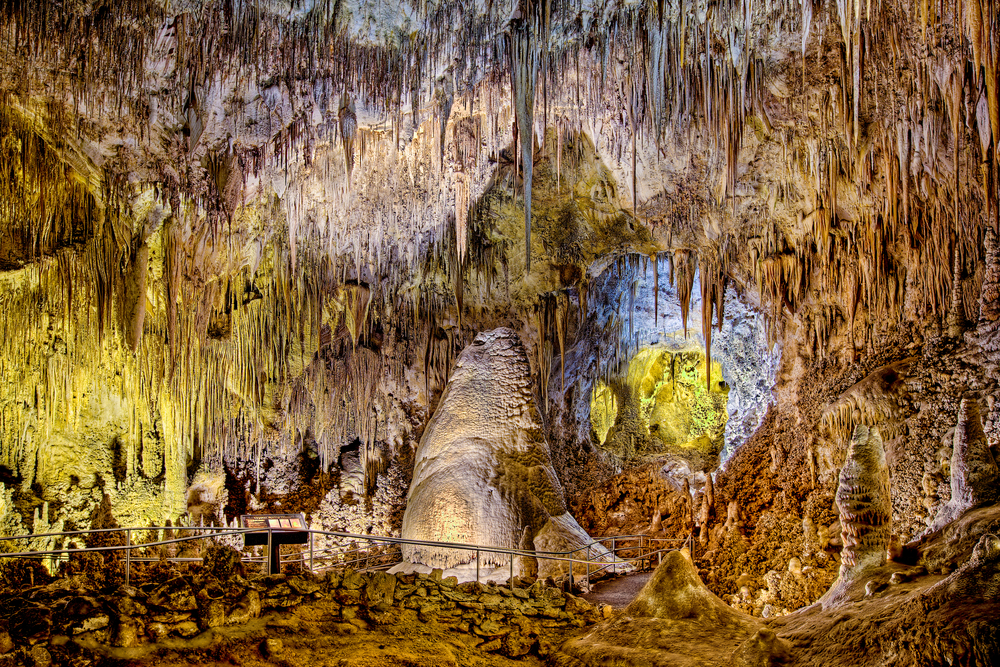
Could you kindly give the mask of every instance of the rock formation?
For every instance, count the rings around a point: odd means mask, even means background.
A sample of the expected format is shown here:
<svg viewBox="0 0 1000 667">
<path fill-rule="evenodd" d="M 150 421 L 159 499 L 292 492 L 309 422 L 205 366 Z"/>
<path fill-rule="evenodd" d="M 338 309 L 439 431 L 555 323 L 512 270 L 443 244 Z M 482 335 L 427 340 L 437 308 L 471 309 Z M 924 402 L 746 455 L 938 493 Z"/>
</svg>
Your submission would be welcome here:
<svg viewBox="0 0 1000 667">
<path fill-rule="evenodd" d="M 970 398 L 963 398 L 960 405 L 954 436 L 950 470 L 951 476 L 951 499 L 941 507 L 929 528 L 930 532 L 939 530 L 953 521 L 965 511 L 980 504 L 997 502 L 1000 498 L 1000 473 L 984 432 L 977 400 Z"/>
<path fill-rule="evenodd" d="M 986 230 L 984 241 L 985 256 L 984 261 L 985 268 L 979 303 L 979 314 L 975 336 L 980 344 L 992 351 L 997 350 L 992 340 L 997 335 L 1000 325 L 1000 244 L 998 240 L 996 230 L 991 227 Z"/>
<path fill-rule="evenodd" d="M 691 539 L 695 565 L 710 592 L 769 622 L 741 655 L 753 655 L 787 636 L 777 616 L 801 623 L 795 648 L 821 664 L 849 664 L 859 629 L 832 607 L 795 615 L 827 589 L 844 564 L 836 599 L 869 622 L 880 605 L 897 615 L 866 634 L 865 651 L 885 647 L 874 661 L 919 662 L 915 649 L 936 638 L 928 661 L 976 662 L 991 636 L 927 620 L 919 566 L 942 578 L 959 571 L 990 524 L 998 473 L 985 443 L 1000 435 L 1000 39 L 998 1 L 599 0 L 23 0 L 0 2 L 0 530 L 20 537 L 5 547 L 82 545 L 84 538 L 42 536 L 49 530 L 232 521 L 245 512 L 302 512 L 323 535 L 315 544 L 322 553 L 348 540 L 331 532 L 430 537 L 519 547 L 516 570 L 546 576 L 533 550 L 571 550 L 593 536 L 651 531 L 674 546 Z M 472 570 L 471 553 L 412 548 L 415 560 Z M 987 619 L 993 603 L 951 600 L 930 613 Z M 882 470 L 892 478 L 893 559 L 880 566 L 889 510 Z M 886 459 L 860 434 L 839 480 L 845 450 L 859 425 L 878 429 Z M 982 428 L 968 405 L 955 428 L 959 396 L 976 396 Z M 63 648 L 48 643 L 36 652 L 60 662 Z M 505 558 L 486 553 L 480 565 L 505 570 Z"/>
<path fill-rule="evenodd" d="M 638 667 L 642 665 L 730 665 L 744 667 L 781 664 L 788 655 L 790 645 L 780 639 L 759 620 L 734 610 L 709 591 L 698 576 L 687 549 L 668 553 L 649 581 L 619 616 L 599 624 L 586 633 L 565 643 L 554 656 L 554 664 L 566 667 L 612 664 Z"/>
<path fill-rule="evenodd" d="M 872 567 L 877 567 L 885 563 L 887 549 L 892 531 L 892 505 L 890 491 L 889 472 L 879 429 L 859 425 L 855 430 L 839 480 L 836 500 L 841 519 L 843 546 L 842 554 L 841 577 L 845 579 Z"/>
<path fill-rule="evenodd" d="M 502 328 L 480 334 L 459 356 L 453 373 L 417 449 L 401 534 L 404 539 L 467 544 L 517 550 L 523 543 L 526 530 L 537 551 L 564 552 L 582 548 L 592 540 L 567 511 L 563 490 L 555 473 L 532 393 L 532 382 L 527 356 L 518 335 L 510 329 Z M 476 551 L 409 545 L 403 545 L 403 556 L 408 562 L 446 569 L 474 562 Z M 479 565 L 498 567 L 510 563 L 509 555 L 482 550 Z M 537 571 L 542 576 L 558 570 L 558 563 L 540 558 Z M 592 548 L 594 558 L 607 552 L 597 545 Z M 578 556 L 586 557 L 586 548 Z"/>
<path fill-rule="evenodd" d="M 843 545 L 838 579 L 820 601 L 825 606 L 835 605 L 842 600 L 847 589 L 865 573 L 885 564 L 892 531 L 892 504 L 888 466 L 882 441 L 878 428 L 859 425 L 855 429 L 846 459 L 840 473 L 836 501 L 839 510 Z"/>
<path fill-rule="evenodd" d="M 981 536 L 975 546 L 969 559 L 953 573 L 930 589 L 927 594 L 936 597 L 975 601 L 1000 602 L 1000 538 L 995 534 L 986 534 Z"/>
</svg>

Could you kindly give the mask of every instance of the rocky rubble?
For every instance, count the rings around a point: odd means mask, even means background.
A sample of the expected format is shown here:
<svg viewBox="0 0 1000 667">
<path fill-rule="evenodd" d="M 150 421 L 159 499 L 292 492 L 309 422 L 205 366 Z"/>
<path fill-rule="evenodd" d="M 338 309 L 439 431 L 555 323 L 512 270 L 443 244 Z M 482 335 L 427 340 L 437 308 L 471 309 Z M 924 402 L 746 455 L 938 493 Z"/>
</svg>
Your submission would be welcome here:
<svg viewBox="0 0 1000 667">
<path fill-rule="evenodd" d="M 319 577 L 307 573 L 244 577 L 233 550 L 217 548 L 208 552 L 205 565 L 191 573 L 135 586 L 101 588 L 84 575 L 58 579 L 47 585 L 4 591 L 0 598 L 0 665 L 39 665 L 43 664 L 68 665 L 99 664 L 99 655 L 125 655 L 118 649 L 130 649 L 129 656 L 142 657 L 168 646 L 197 646 L 211 642 L 212 633 L 232 631 L 271 614 L 283 617 L 294 616 L 304 604 L 319 610 L 327 622 L 357 631 L 380 625 L 433 624 L 478 638 L 478 651 L 512 657 L 546 655 L 567 630 L 589 626 L 602 618 L 602 610 L 590 603 L 542 582 L 516 579 L 514 588 L 471 582 L 459 585 L 454 578 L 442 578 L 440 570 L 425 574 L 393 575 L 381 572 L 331 571 Z"/>
</svg>

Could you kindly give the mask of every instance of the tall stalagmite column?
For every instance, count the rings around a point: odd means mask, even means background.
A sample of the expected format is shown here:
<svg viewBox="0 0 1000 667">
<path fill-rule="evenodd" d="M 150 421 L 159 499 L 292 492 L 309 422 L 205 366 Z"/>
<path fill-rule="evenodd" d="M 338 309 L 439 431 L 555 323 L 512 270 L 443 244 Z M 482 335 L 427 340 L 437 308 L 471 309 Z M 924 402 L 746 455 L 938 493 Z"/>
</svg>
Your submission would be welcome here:
<svg viewBox="0 0 1000 667">
<path fill-rule="evenodd" d="M 886 552 L 891 532 L 891 502 L 889 472 L 881 436 L 877 428 L 860 425 L 855 429 L 845 463 L 840 474 L 836 500 L 841 517 L 843 546 L 840 579 L 851 578 L 865 569 L 883 565 L 886 560 Z"/>
</svg>

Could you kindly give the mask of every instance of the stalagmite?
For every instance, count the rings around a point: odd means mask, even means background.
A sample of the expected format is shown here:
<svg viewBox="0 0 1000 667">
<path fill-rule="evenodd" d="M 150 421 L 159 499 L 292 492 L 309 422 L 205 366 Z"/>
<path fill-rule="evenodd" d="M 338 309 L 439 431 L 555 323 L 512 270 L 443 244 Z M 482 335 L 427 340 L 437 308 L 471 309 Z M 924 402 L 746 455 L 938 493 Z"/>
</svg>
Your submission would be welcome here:
<svg viewBox="0 0 1000 667">
<path fill-rule="evenodd" d="M 540 433 L 539 416 L 532 398 L 530 368 L 525 350 L 515 332 L 502 328 L 478 334 L 472 344 L 462 352 L 436 411 L 422 437 L 417 452 L 401 533 L 404 538 L 514 548 L 523 543 L 526 529 L 538 550 L 556 551 L 581 546 L 590 540 L 567 510 L 561 486 L 552 467 L 547 443 L 533 434 Z M 448 569 L 471 562 L 476 552 L 417 545 L 403 545 L 403 557 L 409 562 Z M 510 562 L 510 556 L 483 551 L 480 564 L 500 567 Z M 560 564 L 544 559 L 538 565 L 542 577 Z"/>
<path fill-rule="evenodd" d="M 979 314 L 976 334 L 979 344 L 990 350 L 1000 349 L 1000 341 L 993 342 L 993 338 L 1000 329 L 1000 246 L 995 229 L 988 227 L 985 234 L 985 274 L 983 278 L 979 303 Z"/>
<path fill-rule="evenodd" d="M 1000 159 L 1000 27 L 997 0 L 707 2 L 423 2 L 122 0 L 0 3 L 0 534 L 93 523 L 95 502 L 111 505 L 121 523 L 203 523 L 189 485 L 203 471 L 226 476 L 235 511 L 307 511 L 313 526 L 395 534 L 409 473 L 415 474 L 404 532 L 565 551 L 590 540 L 566 509 L 571 501 L 587 529 L 623 533 L 650 527 L 671 539 L 701 526 L 698 562 L 713 590 L 740 591 L 732 605 L 783 621 L 685 625 L 684 618 L 616 617 L 585 641 L 633 643 L 627 651 L 595 650 L 592 662 L 670 662 L 675 641 L 698 638 L 679 653 L 694 664 L 762 664 L 782 657 L 777 632 L 792 632 L 804 613 L 811 627 L 794 641 L 796 661 L 817 663 L 831 655 L 821 613 L 797 611 L 835 569 L 826 538 L 840 530 L 829 511 L 837 464 L 854 435 L 839 494 L 845 550 L 838 603 L 862 592 L 888 523 L 878 438 L 892 454 L 895 526 L 903 543 L 923 530 L 950 473 L 953 494 L 920 546 L 924 564 L 964 572 L 929 597 L 941 610 L 889 604 L 874 580 L 871 601 L 855 609 L 868 661 L 915 664 L 913 635 L 934 643 L 926 658 L 975 664 L 996 647 L 965 618 L 993 618 L 943 594 L 980 598 L 969 580 L 989 585 L 998 540 L 971 534 L 994 509 L 998 476 L 987 436 L 996 431 L 1000 337 L 1000 251 L 997 238 Z M 646 489 L 610 485 L 616 471 L 642 464 L 688 484 L 676 507 Z M 478 652 L 545 652 L 547 639 L 525 630 L 523 648 L 479 625 Z M 679 338 L 700 295 L 704 357 Z M 667 261 L 679 306 L 659 307 L 660 261 Z M 891 566 L 916 600 L 923 576 L 902 569 L 909 545 Z M 949 392 L 967 393 L 948 452 Z M 593 619 L 567 596 L 556 621 Z M 684 563 L 671 556 L 670 577 L 700 590 Z M 426 562 L 461 566 L 464 556 L 429 548 Z M 934 552 L 969 549 L 982 538 L 971 566 Z M 714 501 L 729 503 L 728 539 L 720 537 Z M 519 563 L 526 574 L 552 567 L 527 556 Z M 497 368 L 481 358 L 489 346 L 503 348 Z M 809 537 L 808 552 L 794 550 L 799 525 Z M 691 465 L 685 472 L 663 466 L 675 455 Z M 632 369 L 641 353 L 655 373 Z M 12 630 L 19 656 L 32 649 Z M 685 392 L 706 398 L 689 411 Z M 689 488 L 708 473 L 704 494 Z M 515 330 L 532 356 L 523 362 Z"/>
<path fill-rule="evenodd" d="M 885 563 L 885 552 L 891 530 L 891 501 L 888 469 L 881 437 L 877 428 L 870 429 L 862 425 L 856 428 L 846 460 L 840 474 L 840 482 L 837 492 L 837 505 L 840 512 L 843 531 L 844 549 L 842 553 L 841 577 L 846 577 L 870 567 Z"/>
<path fill-rule="evenodd" d="M 881 436 L 877 427 L 858 425 L 855 430 L 845 462 L 840 472 L 836 498 L 842 529 L 843 547 L 838 581 L 821 599 L 824 607 L 837 604 L 850 586 L 866 572 L 885 564 L 887 550 L 892 530 L 892 502 L 890 491 L 889 471 Z"/>
<path fill-rule="evenodd" d="M 938 512 L 927 532 L 940 530 L 959 517 L 967 510 L 980 505 L 1000 502 L 1000 472 L 983 429 L 978 403 L 974 398 L 963 398 L 960 405 L 954 436 L 950 470 L 951 474 L 951 499 Z"/>
</svg>

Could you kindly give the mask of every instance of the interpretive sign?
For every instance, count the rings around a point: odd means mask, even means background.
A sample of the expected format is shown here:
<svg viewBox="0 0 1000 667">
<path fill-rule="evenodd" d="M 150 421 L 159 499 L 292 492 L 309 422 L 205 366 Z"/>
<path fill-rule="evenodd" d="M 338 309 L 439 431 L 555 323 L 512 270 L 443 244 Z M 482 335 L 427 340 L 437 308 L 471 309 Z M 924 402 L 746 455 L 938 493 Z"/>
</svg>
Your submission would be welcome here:
<svg viewBox="0 0 1000 667">
<path fill-rule="evenodd" d="M 244 533 L 244 546 L 270 546 L 268 562 L 268 574 L 276 574 L 280 572 L 280 546 L 288 544 L 306 544 L 310 539 L 304 514 L 272 514 L 244 515 L 240 517 L 240 526 L 245 529 L 252 529 L 252 532 Z"/>
</svg>

